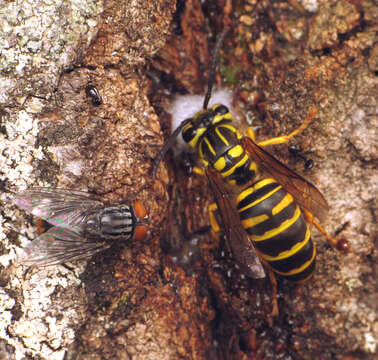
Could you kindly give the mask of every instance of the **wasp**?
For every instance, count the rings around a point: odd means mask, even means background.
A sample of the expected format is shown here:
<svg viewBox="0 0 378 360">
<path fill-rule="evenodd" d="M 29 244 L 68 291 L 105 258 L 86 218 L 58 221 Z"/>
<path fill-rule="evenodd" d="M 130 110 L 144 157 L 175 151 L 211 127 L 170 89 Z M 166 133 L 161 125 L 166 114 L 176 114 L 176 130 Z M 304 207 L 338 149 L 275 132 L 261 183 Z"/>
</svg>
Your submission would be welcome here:
<svg viewBox="0 0 378 360">
<path fill-rule="evenodd" d="M 112 205 L 106 202 L 100 197 L 84 192 L 65 189 L 39 188 L 32 188 L 13 195 L 12 202 L 19 207 L 27 211 L 33 215 L 48 222 L 52 227 L 24 248 L 24 253 L 19 262 L 26 265 L 41 266 L 54 265 L 69 261 L 85 258 L 110 247 L 116 241 L 133 239 L 140 240 L 144 238 L 147 232 L 147 223 L 148 219 L 146 210 L 143 204 L 138 201 L 121 203 Z"/>
<path fill-rule="evenodd" d="M 253 130 L 249 128 L 247 136 L 243 136 L 232 123 L 233 118 L 228 108 L 220 103 L 208 109 L 216 68 L 216 58 L 227 31 L 223 31 L 217 39 L 211 64 L 208 86 L 204 101 L 203 108 L 192 117 L 183 121 L 167 141 L 154 161 L 152 172 L 155 177 L 157 169 L 167 150 L 171 147 L 180 132 L 184 140 L 197 155 L 201 162 L 201 168 L 198 172 L 206 175 L 217 202 L 209 207 L 210 224 L 215 232 L 219 232 L 220 228 L 215 214 L 218 210 L 225 231 L 227 247 L 246 274 L 253 278 L 266 277 L 262 263 L 284 278 L 295 281 L 303 281 L 310 277 L 314 271 L 316 259 L 316 249 L 311 239 L 309 224 L 314 224 L 334 245 L 337 241 L 326 233 L 313 216 L 323 220 L 329 208 L 325 198 L 316 187 L 264 150 L 264 146 L 286 143 L 291 138 L 306 129 L 316 113 L 316 108 L 311 109 L 303 124 L 288 135 L 274 138 L 256 144 Z"/>
</svg>

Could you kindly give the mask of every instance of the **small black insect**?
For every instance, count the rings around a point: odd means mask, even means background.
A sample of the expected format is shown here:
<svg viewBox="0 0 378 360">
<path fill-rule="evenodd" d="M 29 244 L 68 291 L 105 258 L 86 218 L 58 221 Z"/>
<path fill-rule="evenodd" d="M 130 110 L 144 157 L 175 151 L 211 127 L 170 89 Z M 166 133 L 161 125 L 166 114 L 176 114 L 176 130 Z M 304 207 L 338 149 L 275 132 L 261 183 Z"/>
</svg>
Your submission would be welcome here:
<svg viewBox="0 0 378 360">
<path fill-rule="evenodd" d="M 304 160 L 305 161 L 304 166 L 304 168 L 309 170 L 309 169 L 313 168 L 314 164 L 314 162 L 312 159 L 308 159 L 301 151 L 301 150 L 298 146 L 294 145 L 289 147 L 289 152 L 295 156 L 300 158 Z"/>
<path fill-rule="evenodd" d="M 92 85 L 87 85 L 85 89 L 86 93 L 87 96 L 90 97 L 94 106 L 98 106 L 102 104 L 102 99 L 96 87 Z"/>
</svg>

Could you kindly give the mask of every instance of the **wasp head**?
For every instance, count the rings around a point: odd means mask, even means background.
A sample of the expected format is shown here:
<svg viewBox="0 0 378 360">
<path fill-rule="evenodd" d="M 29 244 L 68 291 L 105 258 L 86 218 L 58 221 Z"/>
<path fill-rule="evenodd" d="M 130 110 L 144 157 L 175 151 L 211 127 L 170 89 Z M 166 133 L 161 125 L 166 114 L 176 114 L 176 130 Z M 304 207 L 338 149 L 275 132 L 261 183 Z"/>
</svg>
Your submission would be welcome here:
<svg viewBox="0 0 378 360">
<path fill-rule="evenodd" d="M 188 120 L 188 124 L 183 128 L 182 134 L 184 141 L 188 143 L 192 148 L 195 148 L 199 140 L 210 128 L 218 126 L 220 123 L 231 122 L 232 120 L 232 116 L 228 109 L 225 105 L 217 104 L 208 109 L 197 112 L 192 118 Z"/>
</svg>

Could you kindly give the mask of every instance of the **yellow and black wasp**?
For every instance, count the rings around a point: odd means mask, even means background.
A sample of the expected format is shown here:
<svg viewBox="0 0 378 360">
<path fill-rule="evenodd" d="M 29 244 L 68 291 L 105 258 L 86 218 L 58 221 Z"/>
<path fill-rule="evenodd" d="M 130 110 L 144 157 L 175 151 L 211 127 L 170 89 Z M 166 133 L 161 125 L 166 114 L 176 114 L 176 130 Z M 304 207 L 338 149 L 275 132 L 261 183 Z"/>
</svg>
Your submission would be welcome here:
<svg viewBox="0 0 378 360">
<path fill-rule="evenodd" d="M 328 211 L 328 203 L 317 188 L 264 150 L 264 146 L 284 143 L 307 127 L 317 112 L 314 107 L 300 127 L 288 135 L 274 138 L 258 143 L 254 142 L 254 133 L 250 128 L 248 136 L 243 136 L 232 124 L 233 118 L 227 107 L 219 104 L 208 108 L 215 72 L 217 55 L 226 34 L 224 30 L 217 40 L 212 61 L 207 92 L 205 96 L 203 108 L 191 118 L 184 120 L 167 141 L 153 164 L 153 176 L 155 176 L 159 163 L 181 131 L 184 140 L 198 154 L 217 203 L 210 206 L 210 223 L 213 229 L 218 232 L 219 228 L 214 212 L 218 208 L 226 235 L 226 243 L 236 260 L 248 276 L 255 278 L 265 277 L 265 273 L 260 260 L 266 264 L 276 273 L 289 280 L 301 281 L 310 277 L 315 269 L 316 250 L 310 236 L 309 223 L 313 223 L 332 243 L 337 243 L 314 219 L 314 215 L 322 220 Z"/>
</svg>

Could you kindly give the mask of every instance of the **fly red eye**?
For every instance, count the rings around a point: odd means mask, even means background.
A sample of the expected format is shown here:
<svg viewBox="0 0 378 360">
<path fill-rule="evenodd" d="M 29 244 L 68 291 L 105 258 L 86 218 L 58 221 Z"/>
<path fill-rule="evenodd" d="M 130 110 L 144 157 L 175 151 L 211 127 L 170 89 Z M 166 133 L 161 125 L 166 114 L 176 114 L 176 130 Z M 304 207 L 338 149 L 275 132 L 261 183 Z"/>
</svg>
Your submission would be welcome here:
<svg viewBox="0 0 378 360">
<path fill-rule="evenodd" d="M 143 240 L 145 237 L 147 233 L 147 227 L 144 225 L 137 225 L 135 229 L 134 239 L 137 240 Z"/>
<path fill-rule="evenodd" d="M 137 201 L 134 201 L 133 205 L 135 214 L 139 219 L 144 218 L 147 216 L 147 212 L 144 206 L 141 202 Z"/>
</svg>

